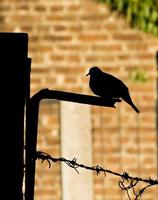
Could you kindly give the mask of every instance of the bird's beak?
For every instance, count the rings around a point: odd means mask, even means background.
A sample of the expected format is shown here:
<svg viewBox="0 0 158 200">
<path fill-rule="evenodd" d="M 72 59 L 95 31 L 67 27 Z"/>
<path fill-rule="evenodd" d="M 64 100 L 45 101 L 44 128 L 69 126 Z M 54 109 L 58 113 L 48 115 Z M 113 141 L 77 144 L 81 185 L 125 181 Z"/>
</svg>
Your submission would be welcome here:
<svg viewBox="0 0 158 200">
<path fill-rule="evenodd" d="M 87 73 L 86 76 L 90 75 L 90 73 Z"/>
</svg>

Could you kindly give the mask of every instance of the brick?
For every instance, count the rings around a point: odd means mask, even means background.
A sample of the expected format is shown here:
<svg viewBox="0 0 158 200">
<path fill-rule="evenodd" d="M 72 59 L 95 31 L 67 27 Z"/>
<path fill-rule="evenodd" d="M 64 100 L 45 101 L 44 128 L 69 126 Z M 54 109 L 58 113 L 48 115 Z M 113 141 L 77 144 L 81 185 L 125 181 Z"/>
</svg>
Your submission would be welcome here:
<svg viewBox="0 0 158 200">
<path fill-rule="evenodd" d="M 0 16 L 0 23 L 3 23 L 1 24 L 5 23 L 6 18 L 4 16 Z"/>
<path fill-rule="evenodd" d="M 5 12 L 13 10 L 11 9 L 13 8 L 9 5 L 2 5 L 4 4 L 0 5 L 0 12 Z"/>
<path fill-rule="evenodd" d="M 56 25 L 55 27 L 54 25 L 54 30 L 57 31 L 62 31 L 66 30 L 66 26 L 60 25 Z"/>
<path fill-rule="evenodd" d="M 39 36 L 37 35 L 32 35 L 30 38 L 30 42 L 33 42 L 31 43 L 35 42 L 39 42 Z"/>
<path fill-rule="evenodd" d="M 151 154 L 149 155 L 154 155 L 155 153 L 155 149 L 153 149 L 153 148 L 149 146 L 150 147 L 146 146 L 144 148 L 144 144 L 143 147 L 140 147 L 141 152 L 142 152 L 146 155 Z"/>
<path fill-rule="evenodd" d="M 141 43 L 135 43 L 133 44 L 126 45 L 128 46 L 126 47 L 130 50 L 136 50 L 134 51 L 138 50 L 141 50 L 146 51 L 148 47 L 148 45 Z"/>
<path fill-rule="evenodd" d="M 70 5 L 67 7 L 68 11 L 72 12 L 70 11 L 76 12 L 81 10 L 81 9 L 80 5 Z"/>
<path fill-rule="evenodd" d="M 36 5 L 34 8 L 35 11 L 42 12 L 46 11 L 46 6 L 42 5 Z"/>
<path fill-rule="evenodd" d="M 46 35 L 44 36 L 40 39 L 44 39 L 42 40 L 53 42 L 53 41 L 56 42 L 67 41 L 71 41 L 72 40 L 72 36 L 70 35 Z"/>
<path fill-rule="evenodd" d="M 50 10 L 54 12 L 58 12 L 56 11 L 61 12 L 63 10 L 63 6 L 61 5 L 57 5 L 53 4 L 55 5 L 50 6 Z"/>
<path fill-rule="evenodd" d="M 104 56 L 98 55 L 92 55 L 94 56 L 89 55 L 91 56 L 86 56 L 86 61 L 89 62 L 106 61 L 105 62 L 111 61 L 111 62 L 115 60 L 115 57 L 111 55 L 102 55 Z"/>
<path fill-rule="evenodd" d="M 72 76 L 72 74 L 76 76 L 77 75 L 79 74 L 77 73 L 82 73 L 83 72 L 83 68 L 79 68 L 75 67 L 73 68 L 65 67 L 62 67 L 54 69 L 56 70 L 56 73 L 62 73 L 66 75 L 68 74 L 69 76 L 71 74 Z"/>
<path fill-rule="evenodd" d="M 48 69 L 46 68 L 32 68 L 32 72 L 35 73 L 43 73 L 48 72 Z M 36 60 L 36 62 L 37 62 L 37 61 Z"/>
<path fill-rule="evenodd" d="M 30 21 L 33 23 L 38 23 L 38 22 L 40 18 L 39 16 L 35 15 L 26 15 L 28 16 L 24 15 L 15 15 L 13 16 L 12 16 L 11 20 L 14 21 L 24 24 L 24 23 L 28 23 L 29 25 Z"/>
<path fill-rule="evenodd" d="M 107 35 L 102 34 L 104 35 L 94 34 L 82 34 L 80 35 L 79 35 L 78 39 L 82 41 L 105 41 L 107 39 Z"/>
<path fill-rule="evenodd" d="M 65 14 L 63 15 L 52 15 L 47 17 L 46 20 L 51 21 L 57 21 L 70 22 L 76 19 L 76 15 Z"/>
<path fill-rule="evenodd" d="M 60 63 L 63 59 L 64 61 L 64 59 L 63 55 L 57 54 L 51 54 L 49 58 L 51 59 L 49 60 L 56 61 L 60 61 Z"/>
<path fill-rule="evenodd" d="M 133 40 L 131 41 L 133 41 L 137 40 L 135 41 L 141 41 L 143 39 L 141 35 L 132 33 L 116 33 L 115 35 L 114 33 L 114 37 L 113 35 L 114 39 L 129 41 Z"/>
<path fill-rule="evenodd" d="M 29 26 L 25 25 L 27 26 L 23 25 L 25 26 L 21 26 L 21 31 L 26 32 L 31 32 L 33 29 L 33 27 L 28 25 Z"/>
<path fill-rule="evenodd" d="M 77 82 L 76 78 L 72 77 L 65 77 L 65 83 L 72 84 L 76 84 Z"/>
<path fill-rule="evenodd" d="M 16 9 L 19 11 L 29 11 L 30 10 L 30 6 L 26 4 L 19 4 L 21 5 L 16 5 Z"/>
<path fill-rule="evenodd" d="M 143 59 L 153 59 L 154 57 L 154 55 L 149 53 L 144 53 L 136 55 L 136 58 Z"/>
<path fill-rule="evenodd" d="M 98 15 L 95 13 L 91 14 L 89 14 L 81 16 L 81 19 L 86 21 L 90 21 L 89 20 L 94 22 L 97 21 L 104 20 L 106 16 L 107 15 L 102 15 L 100 14 Z"/>
<path fill-rule="evenodd" d="M 104 44 L 106 45 L 99 44 L 101 45 L 96 45 L 92 46 L 92 49 L 98 51 L 104 51 L 102 52 L 107 51 L 112 51 L 112 52 L 116 51 L 120 51 L 122 48 L 122 46 L 120 45 L 114 44 L 108 45 Z"/>
<path fill-rule="evenodd" d="M 71 51 L 69 52 L 74 51 L 76 52 L 77 51 L 83 51 L 84 52 L 89 49 L 88 48 L 88 47 L 85 46 L 80 44 L 72 44 L 68 43 L 70 44 L 61 44 L 56 47 L 60 50 L 63 50 L 64 52 L 67 51 Z"/>
</svg>

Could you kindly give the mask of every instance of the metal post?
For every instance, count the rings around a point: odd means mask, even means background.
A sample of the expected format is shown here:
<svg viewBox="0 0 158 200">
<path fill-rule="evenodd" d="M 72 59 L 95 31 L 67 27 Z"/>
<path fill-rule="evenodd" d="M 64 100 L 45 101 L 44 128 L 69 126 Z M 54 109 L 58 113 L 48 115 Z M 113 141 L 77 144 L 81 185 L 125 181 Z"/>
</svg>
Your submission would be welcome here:
<svg viewBox="0 0 158 200">
<path fill-rule="evenodd" d="M 5 199 L 10 199 L 23 200 L 23 193 L 22 189 L 24 170 L 24 160 L 23 156 L 24 140 L 24 111 L 26 95 L 27 79 L 26 75 L 28 74 L 27 72 L 28 62 L 27 58 L 28 46 L 28 35 L 25 33 L 0 33 L 0 63 L 1 77 L 0 82 L 1 88 L 0 92 L 1 92 L 0 102 L 1 108 L 1 134 L 0 147 L 2 148 L 1 153 L 1 164 L 3 176 L 1 176 L 1 195 Z"/>
</svg>

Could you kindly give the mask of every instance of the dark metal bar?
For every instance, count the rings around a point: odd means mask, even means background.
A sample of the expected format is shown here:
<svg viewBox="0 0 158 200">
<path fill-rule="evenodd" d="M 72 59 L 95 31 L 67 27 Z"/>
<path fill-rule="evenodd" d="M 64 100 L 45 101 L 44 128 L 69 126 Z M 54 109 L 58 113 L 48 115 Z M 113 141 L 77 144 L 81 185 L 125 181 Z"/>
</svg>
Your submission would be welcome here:
<svg viewBox="0 0 158 200">
<path fill-rule="evenodd" d="M 0 32 L 0 63 L 1 77 L 0 81 L 1 89 L 1 96 L 0 100 L 1 108 L 1 135 L 0 146 L 2 149 L 1 160 L 3 161 L 3 165 L 1 165 L 1 172 L 3 172 L 3 176 L 1 176 L 1 195 L 6 199 L 10 199 L 23 200 L 23 193 L 22 189 L 24 172 L 24 159 L 23 155 L 24 141 L 24 111 L 26 95 L 26 78 L 27 64 L 28 42 L 28 35 L 25 33 L 5 33 Z"/>
<path fill-rule="evenodd" d="M 26 195 L 26 200 L 33 200 L 34 198 L 34 194 L 35 174 L 35 159 L 37 142 L 38 118 L 40 101 L 43 99 L 55 99 L 59 100 L 85 104 L 91 105 L 104 106 L 116 108 L 115 107 L 114 103 L 122 101 L 119 99 L 104 99 L 100 97 L 74 93 L 45 89 L 44 89 L 32 96 L 28 104 L 27 113 L 26 134 Z"/>
<path fill-rule="evenodd" d="M 25 186 L 25 200 L 33 200 L 34 198 L 34 194 L 35 176 L 35 163 L 34 156 L 36 151 L 37 141 L 37 137 L 38 121 L 39 105 L 39 101 L 35 99 L 30 99 L 30 100 L 27 105 L 26 116 L 26 167 Z"/>
<path fill-rule="evenodd" d="M 83 94 L 73 93 L 63 91 L 59 91 L 46 89 L 42 89 L 42 90 L 35 94 L 32 98 L 32 99 L 35 98 L 40 100 L 41 99 L 55 99 L 63 101 L 67 101 L 77 103 L 93 105 L 102 106 L 111 107 L 115 108 L 115 105 L 113 105 L 117 102 L 121 102 L 121 100 L 116 98 L 117 99 L 105 99 L 98 96 L 92 96 Z"/>
</svg>

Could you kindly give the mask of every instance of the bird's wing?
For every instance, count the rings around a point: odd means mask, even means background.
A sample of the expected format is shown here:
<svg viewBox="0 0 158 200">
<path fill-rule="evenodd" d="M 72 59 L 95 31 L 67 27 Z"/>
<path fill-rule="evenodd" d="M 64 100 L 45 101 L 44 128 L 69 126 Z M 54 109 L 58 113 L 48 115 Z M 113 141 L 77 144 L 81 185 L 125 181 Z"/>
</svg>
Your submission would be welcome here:
<svg viewBox="0 0 158 200">
<path fill-rule="evenodd" d="M 119 85 L 123 83 L 123 82 L 114 76 L 113 75 L 104 73 L 102 79 L 103 79 L 105 83 L 109 84 L 110 87 L 114 87 L 116 89 L 118 86 Z"/>
<path fill-rule="evenodd" d="M 103 86 L 101 87 L 105 88 L 104 92 L 105 94 L 107 93 L 110 95 L 108 96 L 119 98 L 121 95 L 124 89 L 127 88 L 126 86 L 121 80 L 110 74 L 105 74 L 107 73 L 103 74 L 102 80 L 102 84 Z"/>
</svg>

